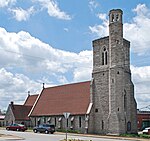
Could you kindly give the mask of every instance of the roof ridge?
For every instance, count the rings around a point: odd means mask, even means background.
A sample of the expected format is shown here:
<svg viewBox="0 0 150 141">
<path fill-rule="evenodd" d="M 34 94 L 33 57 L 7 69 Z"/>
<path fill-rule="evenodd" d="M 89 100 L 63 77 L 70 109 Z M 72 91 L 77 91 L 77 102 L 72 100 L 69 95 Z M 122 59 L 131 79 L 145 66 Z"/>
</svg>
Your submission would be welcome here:
<svg viewBox="0 0 150 141">
<path fill-rule="evenodd" d="M 87 81 L 79 82 L 70 83 L 59 85 L 48 87 L 43 89 L 49 89 L 59 87 L 66 86 L 70 85 L 68 86 L 73 85 L 74 85 L 78 84 L 91 82 L 91 80 Z"/>
</svg>

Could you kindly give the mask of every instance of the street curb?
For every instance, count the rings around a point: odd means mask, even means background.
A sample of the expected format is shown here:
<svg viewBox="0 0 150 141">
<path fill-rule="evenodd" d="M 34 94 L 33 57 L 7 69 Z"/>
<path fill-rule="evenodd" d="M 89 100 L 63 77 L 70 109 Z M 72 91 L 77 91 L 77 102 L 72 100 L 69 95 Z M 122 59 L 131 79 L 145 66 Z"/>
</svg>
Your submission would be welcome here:
<svg viewBox="0 0 150 141">
<path fill-rule="evenodd" d="M 111 135 L 100 135 L 86 134 L 78 134 L 72 133 L 67 133 L 69 137 L 69 135 L 72 136 L 79 136 L 88 137 L 99 138 L 114 139 L 126 140 L 137 141 L 149 141 L 149 139 L 137 138 L 132 137 L 134 138 L 131 137 L 125 137 L 117 136 L 113 135 L 115 136 Z M 60 134 L 65 136 L 66 133 L 59 132 L 55 132 L 55 134 Z"/>
</svg>

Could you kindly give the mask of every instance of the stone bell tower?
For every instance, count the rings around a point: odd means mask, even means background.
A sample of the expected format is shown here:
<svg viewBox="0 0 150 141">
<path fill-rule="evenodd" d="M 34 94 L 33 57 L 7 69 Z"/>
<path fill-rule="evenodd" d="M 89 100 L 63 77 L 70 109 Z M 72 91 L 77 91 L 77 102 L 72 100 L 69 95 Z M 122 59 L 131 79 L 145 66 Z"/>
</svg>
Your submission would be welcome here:
<svg viewBox="0 0 150 141">
<path fill-rule="evenodd" d="M 92 76 L 93 78 L 91 82 L 91 102 L 93 105 L 91 112 L 90 119 L 90 123 L 89 123 L 91 127 L 89 131 L 100 134 L 112 134 L 133 133 L 137 133 L 136 107 L 137 108 L 135 99 L 134 98 L 134 88 L 133 84 L 131 80 L 130 61 L 130 42 L 123 38 L 123 29 L 122 16 L 123 12 L 119 9 L 114 9 L 109 12 L 109 36 L 98 39 L 93 41 L 93 71 Z"/>
</svg>

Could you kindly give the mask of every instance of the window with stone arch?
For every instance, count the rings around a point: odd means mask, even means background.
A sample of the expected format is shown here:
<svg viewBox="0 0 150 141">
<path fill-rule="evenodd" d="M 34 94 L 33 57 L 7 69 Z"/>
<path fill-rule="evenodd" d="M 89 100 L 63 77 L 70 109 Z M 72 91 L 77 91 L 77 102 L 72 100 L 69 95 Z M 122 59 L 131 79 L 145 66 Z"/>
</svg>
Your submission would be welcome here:
<svg viewBox="0 0 150 141">
<path fill-rule="evenodd" d="M 108 61 L 108 53 L 106 47 L 104 45 L 102 52 L 102 65 L 107 65 Z"/>
</svg>

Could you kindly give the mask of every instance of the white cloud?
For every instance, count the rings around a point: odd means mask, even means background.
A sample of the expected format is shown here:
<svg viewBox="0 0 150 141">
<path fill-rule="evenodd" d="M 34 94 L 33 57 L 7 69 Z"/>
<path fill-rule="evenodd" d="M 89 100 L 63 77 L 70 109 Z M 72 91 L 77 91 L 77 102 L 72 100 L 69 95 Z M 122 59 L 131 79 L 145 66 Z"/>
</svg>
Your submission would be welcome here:
<svg viewBox="0 0 150 141">
<path fill-rule="evenodd" d="M 131 66 L 131 70 L 133 78 L 133 81 L 135 85 L 134 84 L 135 88 L 135 96 L 137 100 L 138 106 L 138 108 L 141 108 L 149 105 L 150 97 L 150 86 L 149 88 L 150 80 L 150 66 L 137 67 Z"/>
<path fill-rule="evenodd" d="M 69 82 L 64 75 L 61 75 L 57 76 L 57 78 L 58 82 L 62 84 L 66 84 L 69 83 Z"/>
<path fill-rule="evenodd" d="M 79 53 L 78 60 L 75 61 L 77 61 L 75 65 L 77 66 L 74 71 L 73 73 L 74 75 L 74 81 L 89 80 L 91 79 L 92 67 L 92 51 L 83 51 Z"/>
<path fill-rule="evenodd" d="M 133 52 L 138 54 L 139 55 L 148 55 L 150 52 L 150 45 L 149 47 L 150 41 L 149 35 L 150 31 L 150 9 L 147 8 L 145 4 L 140 4 L 133 10 L 137 15 L 132 19 L 134 20 L 130 23 L 125 23 L 124 26 L 125 34 L 125 38 L 126 38 L 132 41 L 131 42 Z"/>
<path fill-rule="evenodd" d="M 108 22 L 107 18 L 107 14 L 104 14 L 100 13 L 96 15 L 100 18 L 98 19 L 100 19 L 106 22 Z"/>
<path fill-rule="evenodd" d="M 9 5 L 12 5 L 16 3 L 16 0 L 0 0 L 0 7 L 5 7 Z"/>
<path fill-rule="evenodd" d="M 64 31 L 68 32 L 70 30 L 68 28 L 64 28 Z"/>
<path fill-rule="evenodd" d="M 95 0 L 89 0 L 89 7 L 91 11 L 92 11 L 98 7 L 99 5 L 99 3 Z"/>
<path fill-rule="evenodd" d="M 59 18 L 57 19 L 67 20 L 71 20 L 71 16 L 69 15 L 65 12 L 60 10 L 59 6 L 58 8 L 58 2 L 57 4 L 56 0 L 34 0 L 32 1 L 39 2 L 41 4 L 42 8 L 46 9 L 44 8 L 46 8 L 49 15 L 49 16 Z"/>
<path fill-rule="evenodd" d="M 76 81 L 80 82 L 82 80 L 90 80 L 92 71 L 93 70 L 88 68 L 84 67 L 86 68 L 80 67 L 82 68 L 78 67 L 80 68 L 76 68 L 74 72 L 74 81 L 78 82 Z M 88 76 L 88 77 L 87 78 L 87 76 Z"/>
<path fill-rule="evenodd" d="M 107 15 L 102 13 L 98 13 L 100 14 L 97 14 L 97 16 L 101 21 L 102 19 L 102 24 L 101 25 L 89 26 L 90 32 L 91 30 L 92 34 L 96 34 L 95 35 L 100 37 L 107 36 L 108 36 L 109 29 L 108 28 L 108 24 Z"/>
<path fill-rule="evenodd" d="M 35 12 L 34 7 L 30 7 L 29 9 L 25 10 L 21 8 L 13 8 L 8 10 L 13 14 L 15 19 L 18 21 L 25 21 L 29 19 L 31 15 Z"/>
<path fill-rule="evenodd" d="M 6 108 L 10 102 L 11 101 L 13 101 L 18 104 L 23 104 L 24 101 L 27 96 L 27 92 L 30 90 L 32 94 L 37 94 L 37 91 L 39 94 L 40 89 L 41 91 L 42 86 L 41 84 L 35 81 L 31 80 L 26 76 L 22 74 L 15 74 L 15 75 L 7 71 L 6 69 L 2 68 L 0 70 L 0 81 L 1 79 L 0 88 L 0 109 Z"/>
</svg>

